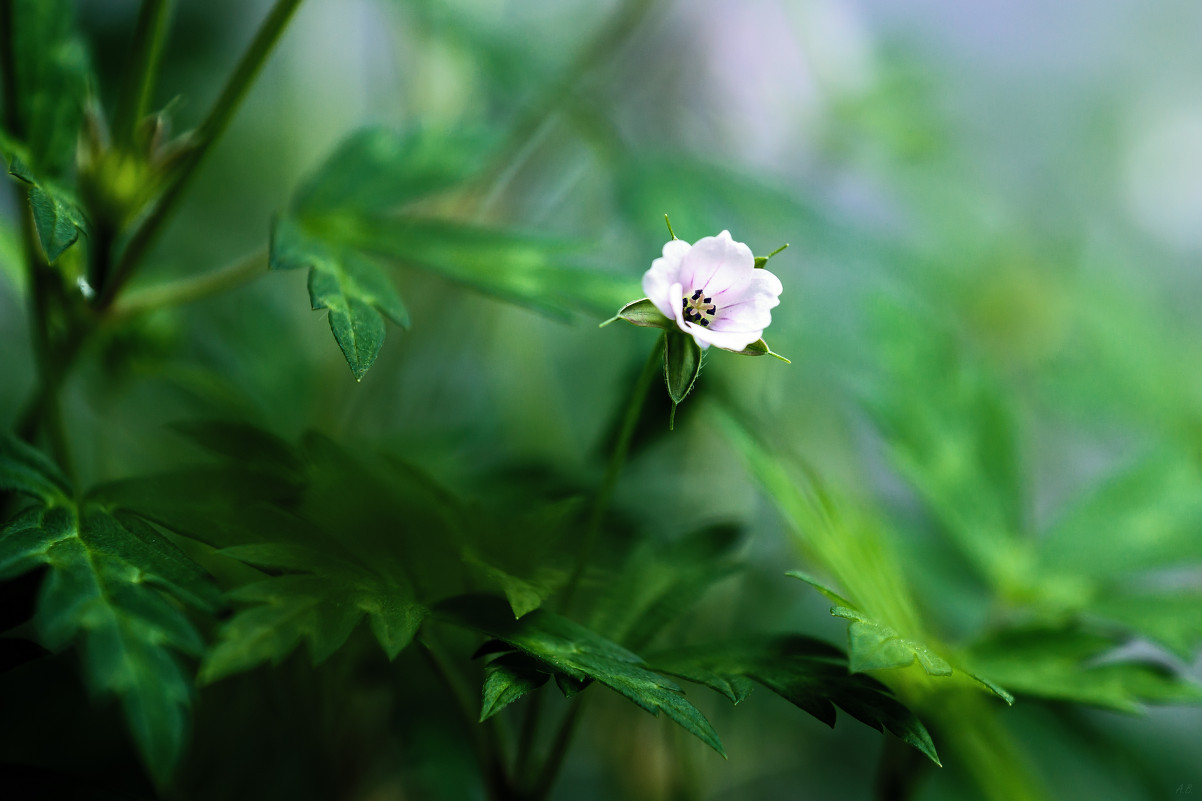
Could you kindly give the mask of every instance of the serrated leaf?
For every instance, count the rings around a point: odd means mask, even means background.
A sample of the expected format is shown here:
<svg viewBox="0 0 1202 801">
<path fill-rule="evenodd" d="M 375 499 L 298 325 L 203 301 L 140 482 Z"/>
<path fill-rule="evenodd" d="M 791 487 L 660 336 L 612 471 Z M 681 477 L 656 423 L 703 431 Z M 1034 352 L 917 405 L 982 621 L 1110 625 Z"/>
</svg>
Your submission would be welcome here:
<svg viewBox="0 0 1202 801">
<path fill-rule="evenodd" d="M 34 620 L 41 641 L 55 649 L 77 642 L 83 649 L 86 680 L 99 692 L 118 694 L 135 741 L 152 775 L 161 783 L 169 777 L 181 753 L 191 698 L 191 681 L 173 651 L 199 655 L 205 645 L 187 617 L 165 592 L 186 601 L 205 604 L 216 594 L 201 570 L 185 555 L 138 519 L 114 517 L 102 509 L 87 505 L 79 514 L 72 505 L 29 510 L 0 530 L 0 573 L 12 577 L 42 564 L 50 566 L 40 592 Z"/>
<path fill-rule="evenodd" d="M 224 549 L 219 553 L 255 566 L 299 571 L 244 585 L 231 593 L 232 599 L 252 604 L 238 612 L 221 630 L 220 642 L 210 651 L 201 669 L 200 679 L 207 684 L 264 663 L 279 664 L 302 641 L 307 641 L 313 663 L 318 664 L 339 650 L 366 613 L 370 617 L 371 629 L 390 661 L 411 642 L 426 610 L 415 602 L 408 584 L 379 574 L 350 560 L 316 548 L 289 543 L 266 543 Z"/>
<path fill-rule="evenodd" d="M 512 652 L 497 657 L 485 667 L 485 679 L 482 690 L 482 708 L 479 720 L 483 722 L 514 702 L 546 684 L 551 675 L 545 670 L 540 668 L 540 663 L 520 653 Z"/>
<path fill-rule="evenodd" d="M 595 680 L 613 689 L 652 714 L 664 713 L 719 753 L 724 754 L 720 741 L 709 722 L 685 697 L 680 687 L 665 677 L 641 666 L 642 661 L 638 656 L 577 623 L 540 609 L 516 621 L 505 601 L 489 596 L 472 595 L 453 598 L 436 605 L 434 612 L 440 618 L 502 640 L 520 651 L 545 663 L 556 673 L 578 681 Z"/>
<path fill-rule="evenodd" d="M 902 637 L 895 630 L 876 622 L 856 610 L 845 607 L 836 607 L 830 611 L 833 616 L 845 618 L 850 621 L 848 629 L 850 667 L 853 672 L 904 667 L 917 661 L 929 676 L 949 676 L 954 672 L 948 663 L 924 645 Z"/>
<path fill-rule="evenodd" d="M 18 492 L 39 499 L 48 504 L 67 500 L 71 494 L 69 483 L 55 464 L 39 451 L 7 433 L 0 433 L 0 490 Z"/>
<path fill-rule="evenodd" d="M 383 315 L 402 327 L 409 327 L 409 315 L 396 289 L 374 262 L 352 250 L 330 247 L 304 234 L 298 224 L 286 218 L 277 221 L 273 229 L 270 260 L 272 269 L 309 268 L 308 285 L 312 308 L 316 310 L 328 309 L 330 327 L 356 379 L 360 381 L 376 359 L 386 334 Z"/>
<path fill-rule="evenodd" d="M 602 327 L 618 320 L 623 320 L 639 327 L 650 327 L 666 330 L 676 327 L 675 321 L 668 318 L 659 310 L 649 298 L 644 298 L 627 304 L 621 308 L 615 316 L 603 323 Z"/>
<path fill-rule="evenodd" d="M 1159 663 L 1137 658 L 1109 656 L 1119 643 L 1107 636 L 1077 627 L 1027 627 L 1001 630 L 974 644 L 965 656 L 974 670 L 990 676 L 1016 692 L 1039 697 L 1094 705 L 1126 712 L 1138 711 L 1141 703 L 1202 703 L 1202 688 Z"/>
<path fill-rule="evenodd" d="M 835 705 L 877 731 L 887 730 L 919 750 L 936 764 L 940 764 L 934 745 L 924 725 L 914 714 L 896 699 L 888 688 L 870 677 L 849 673 L 846 659 L 838 648 L 799 634 L 697 646 L 656 655 L 648 661 L 658 670 L 708 686 L 737 703 L 747 695 L 749 680 L 759 683 L 830 726 L 836 723 Z"/>
</svg>

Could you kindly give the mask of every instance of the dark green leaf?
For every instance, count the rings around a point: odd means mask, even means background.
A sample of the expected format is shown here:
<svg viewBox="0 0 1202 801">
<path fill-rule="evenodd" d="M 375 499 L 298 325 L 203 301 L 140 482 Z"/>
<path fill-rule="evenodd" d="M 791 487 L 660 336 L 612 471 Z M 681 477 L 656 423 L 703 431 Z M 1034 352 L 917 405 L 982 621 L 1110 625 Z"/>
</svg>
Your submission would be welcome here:
<svg viewBox="0 0 1202 801">
<path fill-rule="evenodd" d="M 186 714 L 191 701 L 191 681 L 172 650 L 199 655 L 205 645 L 184 612 L 163 593 L 210 608 L 217 592 L 201 569 L 150 527 L 133 517 L 118 518 L 99 508 L 86 507 L 80 516 L 72 506 L 28 510 L 0 531 L 0 575 L 12 577 L 42 564 L 48 565 L 34 620 L 42 642 L 56 650 L 76 641 L 82 646 L 87 679 L 97 691 L 119 695 L 135 741 L 154 778 L 165 782 L 179 759 L 186 729 Z"/>
<path fill-rule="evenodd" d="M 74 25 L 74 4 L 68 0 L 17 0 L 11 4 L 14 30 L 8 34 L 14 47 L 20 135 L 29 146 L 29 156 L 40 173 L 61 178 L 74 162 L 78 135 L 89 75 L 86 52 Z"/>
<path fill-rule="evenodd" d="M 9 434 L 0 432 L 0 490 L 17 492 L 37 498 L 48 504 L 67 500 L 71 494 L 68 482 L 56 465 L 40 452 Z"/>
<path fill-rule="evenodd" d="M 676 328 L 666 330 L 664 337 L 664 372 L 668 393 L 672 403 L 672 418 L 670 422 L 670 428 L 674 426 L 675 408 L 684 400 L 692 389 L 701 368 L 702 360 L 702 351 L 693 337 Z"/>
<path fill-rule="evenodd" d="M 69 247 L 76 242 L 84 226 L 82 215 L 55 196 L 51 196 L 43 187 L 36 185 L 29 188 L 29 198 L 39 238 L 48 263 L 52 263 Z"/>
<path fill-rule="evenodd" d="M 300 480 L 306 469 L 300 455 L 290 444 L 261 428 L 243 423 L 228 421 L 206 420 L 175 423 L 172 428 L 201 447 L 235 462 L 247 469 L 258 470 L 288 478 Z"/>
<path fill-rule="evenodd" d="M 504 708 L 545 684 L 551 675 L 536 660 L 515 651 L 499 656 L 488 664 L 485 669 L 485 680 L 482 692 L 483 697 L 480 721 L 483 722 Z"/>
<path fill-rule="evenodd" d="M 330 327 L 356 379 L 360 380 L 376 359 L 383 342 L 385 330 L 382 314 L 403 327 L 409 327 L 409 315 L 397 291 L 377 264 L 353 251 L 329 247 L 304 234 L 297 224 L 286 218 L 278 220 L 273 230 L 270 261 L 272 269 L 309 268 L 309 290 L 312 309 L 328 309 Z"/>
<path fill-rule="evenodd" d="M 656 655 L 648 661 L 658 670 L 708 686 L 738 704 L 749 692 L 748 679 L 761 684 L 830 726 L 836 725 L 836 705 L 862 722 L 880 731 L 887 730 L 918 749 L 934 762 L 940 764 L 931 738 L 921 721 L 892 695 L 887 687 L 868 676 L 849 674 L 847 661 L 838 649 L 820 641 L 801 636 L 784 636 L 692 647 Z"/>
<path fill-rule="evenodd" d="M 608 638 L 636 649 L 644 647 L 667 625 L 690 609 L 695 601 L 738 568 L 734 553 L 740 541 L 739 530 L 733 526 L 717 525 L 690 534 L 677 541 L 645 543 L 630 554 L 618 575 L 607 581 L 604 594 L 597 604 L 591 627 Z"/>
<path fill-rule="evenodd" d="M 603 683 L 654 715 L 662 711 L 684 728 L 720 753 L 724 753 L 716 733 L 706 719 L 685 697 L 681 690 L 674 682 L 641 666 L 642 660 L 635 654 L 572 621 L 539 609 L 516 621 L 505 601 L 489 596 L 461 596 L 441 603 L 434 610 L 437 616 L 450 622 L 473 629 L 501 640 L 546 664 L 550 670 L 578 681 L 594 680 Z"/>
<path fill-rule="evenodd" d="M 314 665 L 326 659 L 343 645 L 365 614 L 369 615 L 372 631 L 390 660 L 411 642 L 426 612 L 415 600 L 407 582 L 375 572 L 352 561 L 314 548 L 289 543 L 241 546 L 222 550 L 221 554 L 258 567 L 299 571 L 238 587 L 230 597 L 251 604 L 237 613 L 221 630 L 221 641 L 208 653 L 201 670 L 201 680 L 208 683 L 264 663 L 279 664 L 303 640 L 307 641 Z"/>
</svg>

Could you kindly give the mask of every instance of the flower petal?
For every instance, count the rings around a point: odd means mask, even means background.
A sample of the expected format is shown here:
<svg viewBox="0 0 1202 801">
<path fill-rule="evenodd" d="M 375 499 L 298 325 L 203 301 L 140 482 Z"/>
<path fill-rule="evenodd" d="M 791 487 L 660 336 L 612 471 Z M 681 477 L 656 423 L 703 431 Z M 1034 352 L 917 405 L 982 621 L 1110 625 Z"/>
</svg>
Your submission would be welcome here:
<svg viewBox="0 0 1202 801">
<path fill-rule="evenodd" d="M 709 329 L 721 331 L 739 331 L 762 330 L 770 324 L 771 320 L 770 310 L 780 304 L 779 296 L 782 291 L 781 283 L 775 275 L 763 269 L 757 269 L 753 275 L 747 286 L 741 294 L 728 293 L 727 298 L 717 300 L 719 311 Z"/>
<path fill-rule="evenodd" d="M 702 238 L 695 243 L 682 260 L 678 278 L 686 289 L 692 290 L 701 289 L 709 296 L 717 297 L 732 290 L 741 290 L 751 278 L 754 271 L 754 256 L 747 245 L 733 240 L 728 231 L 722 231 L 718 236 Z"/>
<path fill-rule="evenodd" d="M 644 274 L 642 285 L 645 294 L 666 317 L 675 318 L 680 310 L 682 294 L 681 289 L 671 290 L 672 284 L 679 284 L 679 275 L 682 263 L 692 246 L 680 239 L 672 239 L 665 244 L 662 251 L 663 255 L 653 261 L 650 269 Z"/>
<path fill-rule="evenodd" d="M 764 330 L 746 331 L 725 331 L 702 327 L 690 322 L 686 322 L 682 325 L 688 333 L 692 334 L 697 343 L 704 349 L 711 345 L 727 350 L 740 351 L 761 338 Z"/>
</svg>

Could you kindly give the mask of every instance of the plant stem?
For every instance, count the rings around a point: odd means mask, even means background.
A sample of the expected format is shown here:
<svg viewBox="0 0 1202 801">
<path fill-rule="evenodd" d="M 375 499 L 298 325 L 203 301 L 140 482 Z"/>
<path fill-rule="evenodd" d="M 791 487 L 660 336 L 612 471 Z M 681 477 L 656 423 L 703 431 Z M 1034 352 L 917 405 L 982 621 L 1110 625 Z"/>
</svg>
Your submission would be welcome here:
<svg viewBox="0 0 1202 801">
<path fill-rule="evenodd" d="M 212 146 L 222 135 L 301 0 L 277 0 L 259 29 L 208 115 L 194 133 L 189 153 L 183 160 L 157 203 L 130 238 L 109 280 L 100 288 L 96 306 L 102 310 L 109 308 L 176 206 L 189 180 Z"/>
<path fill-rule="evenodd" d="M 621 428 L 613 449 L 605 474 L 592 506 L 582 546 L 575 566 L 566 588 L 562 604 L 565 613 L 570 609 L 576 590 L 591 557 L 599 535 L 603 516 L 608 507 L 623 465 L 649 389 L 655 378 L 662 368 L 663 336 L 653 348 L 639 376 L 627 402 Z"/>
<path fill-rule="evenodd" d="M 529 801 L 542 801 L 547 798 L 558 775 L 568 751 L 569 746 L 582 715 L 588 696 L 578 696 L 561 722 L 552 743 L 550 751 L 536 781 L 526 797 Z"/>
<path fill-rule="evenodd" d="M 218 269 L 198 275 L 133 291 L 112 307 L 108 316 L 115 318 L 128 317 L 156 309 L 186 304 L 214 295 L 252 280 L 267 270 L 267 249 L 261 249 Z"/>
<path fill-rule="evenodd" d="M 114 132 L 128 144 L 133 143 L 139 121 L 145 116 L 152 97 L 158 72 L 158 67 L 171 7 L 169 0 L 143 0 L 134 32 L 128 73 L 114 113 Z"/>
<path fill-rule="evenodd" d="M 510 801 L 515 798 L 510 779 L 505 767 L 505 756 L 494 724 L 482 725 L 477 721 L 476 704 L 472 693 L 444 650 L 428 633 L 423 633 L 418 639 L 433 670 L 454 697 L 480 765 L 488 794 L 493 801 Z"/>
</svg>

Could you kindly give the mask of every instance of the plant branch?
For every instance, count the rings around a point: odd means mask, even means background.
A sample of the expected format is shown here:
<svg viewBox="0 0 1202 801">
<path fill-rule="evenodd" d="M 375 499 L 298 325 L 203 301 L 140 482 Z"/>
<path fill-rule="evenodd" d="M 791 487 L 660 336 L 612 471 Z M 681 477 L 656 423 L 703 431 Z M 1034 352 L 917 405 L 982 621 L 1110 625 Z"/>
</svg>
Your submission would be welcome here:
<svg viewBox="0 0 1202 801">
<path fill-rule="evenodd" d="M 145 115 L 149 107 L 155 86 L 159 63 L 171 8 L 171 0 L 143 0 L 134 32 L 128 73 L 114 113 L 114 131 L 128 143 L 133 142 L 138 123 Z"/>
<path fill-rule="evenodd" d="M 125 247 L 110 278 L 100 290 L 97 305 L 101 310 L 111 307 L 117 296 L 177 205 L 189 180 L 212 146 L 224 132 L 301 0 L 277 0 L 206 118 L 193 133 L 189 153 L 183 160 L 157 203 L 134 232 Z"/>
<path fill-rule="evenodd" d="M 251 281 L 267 270 L 267 249 L 261 249 L 218 269 L 205 273 L 133 291 L 112 307 L 109 317 L 120 318 L 132 316 L 157 309 L 186 304 L 217 294 Z"/>
<path fill-rule="evenodd" d="M 561 769 L 572 739 L 581 718 L 588 696 L 578 696 L 564 717 L 551 745 L 551 749 L 536 781 L 526 797 L 531 801 L 542 801 L 547 798 Z"/>
</svg>

